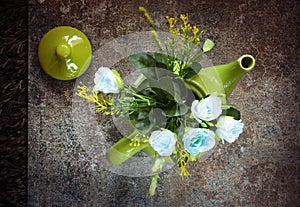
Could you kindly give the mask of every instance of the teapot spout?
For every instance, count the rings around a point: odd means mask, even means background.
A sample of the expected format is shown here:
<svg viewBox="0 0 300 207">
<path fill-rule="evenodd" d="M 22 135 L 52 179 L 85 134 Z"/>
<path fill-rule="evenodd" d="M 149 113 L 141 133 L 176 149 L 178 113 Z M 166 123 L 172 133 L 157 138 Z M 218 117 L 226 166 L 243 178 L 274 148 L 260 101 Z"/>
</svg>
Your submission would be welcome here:
<svg viewBox="0 0 300 207">
<path fill-rule="evenodd" d="M 246 71 L 249 71 L 253 69 L 255 65 L 255 60 L 253 56 L 251 55 L 243 55 L 236 61 L 238 61 L 241 68 Z"/>
<path fill-rule="evenodd" d="M 232 92 L 237 84 L 245 74 L 251 70 L 255 67 L 255 60 L 253 56 L 249 55 L 243 55 L 236 60 L 230 63 L 206 68 L 200 70 L 198 74 L 190 78 L 185 80 L 188 87 L 197 95 L 199 99 L 211 94 L 221 97 L 224 102 L 225 102 Z"/>
</svg>

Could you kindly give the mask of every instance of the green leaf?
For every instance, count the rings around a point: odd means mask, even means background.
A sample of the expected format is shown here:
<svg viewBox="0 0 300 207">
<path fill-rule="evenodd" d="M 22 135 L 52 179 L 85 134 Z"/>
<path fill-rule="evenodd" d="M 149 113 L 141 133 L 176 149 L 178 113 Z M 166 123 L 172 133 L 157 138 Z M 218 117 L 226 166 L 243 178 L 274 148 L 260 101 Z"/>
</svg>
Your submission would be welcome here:
<svg viewBox="0 0 300 207">
<path fill-rule="evenodd" d="M 153 59 L 154 58 L 156 62 L 156 67 L 167 69 L 168 61 L 168 57 L 164 54 L 158 53 L 154 53 Z"/>
<path fill-rule="evenodd" d="M 134 66 L 137 70 L 145 68 L 154 67 L 155 67 L 155 61 L 152 56 L 149 55 L 145 53 L 140 53 L 136 54 L 133 54 L 129 56 L 129 59 L 130 61 Z"/>
<path fill-rule="evenodd" d="M 168 107 L 164 108 L 164 113 L 167 117 L 171 117 L 175 116 L 176 113 L 178 109 L 178 105 L 176 104 L 170 104 L 170 107 Z"/>
<path fill-rule="evenodd" d="M 179 116 L 186 114 L 190 108 L 190 107 L 185 104 L 181 104 L 180 106 L 179 104 L 179 107 L 176 114 L 174 115 Z"/>
<path fill-rule="evenodd" d="M 173 104 L 170 104 L 170 106 L 163 109 L 164 110 L 164 114 L 168 117 L 180 116 L 186 114 L 188 112 L 189 108 L 188 106 L 184 104 L 180 105 L 174 102 Z"/>
<path fill-rule="evenodd" d="M 162 92 L 166 92 L 172 95 L 174 95 L 174 88 L 172 80 L 173 80 L 172 78 L 168 77 L 164 77 L 157 80 L 149 80 L 151 88 L 157 88 L 162 90 Z"/>
<path fill-rule="evenodd" d="M 161 108 L 164 112 L 167 117 L 173 116 L 179 116 L 185 114 L 190 108 L 184 104 L 187 97 L 187 89 L 185 84 L 182 79 L 177 77 L 173 78 L 169 76 L 166 76 L 156 80 L 149 78 L 142 83 L 138 89 L 139 93 L 150 97 L 156 101 L 156 107 Z"/>
<path fill-rule="evenodd" d="M 163 110 L 159 108 L 154 108 L 149 114 L 149 119 L 154 126 L 158 128 L 165 128 L 166 122 L 167 120 L 165 115 L 163 114 Z"/>
<path fill-rule="evenodd" d="M 191 78 L 192 77 L 199 73 L 202 67 L 200 63 L 196 62 L 192 62 L 192 64 L 188 67 L 184 69 L 181 75 L 181 77 L 183 77 L 185 79 Z"/>
<path fill-rule="evenodd" d="M 230 116 L 237 120 L 240 120 L 241 116 L 240 115 L 240 111 L 232 107 L 226 110 L 226 116 Z"/>
<path fill-rule="evenodd" d="M 157 67 L 143 67 L 145 68 L 140 68 L 139 71 L 140 72 L 149 79 L 149 78 L 152 79 L 157 80 L 163 77 L 176 77 L 176 75 L 169 71 L 165 69 Z"/>
<path fill-rule="evenodd" d="M 174 79 L 170 80 L 173 86 L 173 94 L 172 94 L 174 98 L 175 101 L 179 104 L 183 104 L 187 94 L 187 89 L 185 83 L 181 80 L 183 79 L 177 78 L 172 78 Z"/>
<path fill-rule="evenodd" d="M 158 79 L 161 77 L 165 76 L 172 75 L 167 69 L 168 59 L 164 54 L 156 53 L 152 56 L 146 53 L 137 53 L 139 54 L 134 54 L 129 56 L 130 61 L 136 69 L 146 76 L 147 78 Z M 166 73 L 169 72 L 168 74 Z"/>
<path fill-rule="evenodd" d="M 149 116 L 149 112 L 145 110 L 140 110 L 137 117 L 137 120 L 144 120 L 148 118 Z"/>
<path fill-rule="evenodd" d="M 203 51 L 204 53 L 210 51 L 214 46 L 215 45 L 213 41 L 209 39 L 207 39 L 204 43 L 203 47 Z"/>
<path fill-rule="evenodd" d="M 161 90 L 159 92 L 165 94 L 162 96 L 166 96 L 170 99 L 175 100 L 178 104 L 182 104 L 183 103 L 185 98 L 186 98 L 187 93 L 187 89 L 185 84 L 181 78 L 175 77 L 165 76 L 157 80 L 156 80 L 151 79 L 147 80 L 149 82 L 148 86 L 152 88 L 156 88 Z M 171 96 L 171 98 L 168 97 Z"/>
<path fill-rule="evenodd" d="M 157 92 L 150 87 L 145 88 L 143 91 L 142 91 L 139 93 L 149 97 L 155 97 L 157 94 Z"/>
<path fill-rule="evenodd" d="M 184 133 L 184 128 L 181 117 L 177 117 L 173 116 L 171 117 L 167 117 L 167 120 L 165 128 L 166 129 L 170 130 L 177 134 L 177 140 L 180 142 L 182 142 L 182 138 Z M 176 161 L 175 159 L 174 161 Z"/>
<path fill-rule="evenodd" d="M 136 129 L 143 132 L 144 131 L 148 131 L 151 127 L 152 129 L 152 125 L 149 119 L 149 112 L 145 111 L 139 111 L 136 118 L 135 123 L 135 125 L 134 123 Z"/>
</svg>

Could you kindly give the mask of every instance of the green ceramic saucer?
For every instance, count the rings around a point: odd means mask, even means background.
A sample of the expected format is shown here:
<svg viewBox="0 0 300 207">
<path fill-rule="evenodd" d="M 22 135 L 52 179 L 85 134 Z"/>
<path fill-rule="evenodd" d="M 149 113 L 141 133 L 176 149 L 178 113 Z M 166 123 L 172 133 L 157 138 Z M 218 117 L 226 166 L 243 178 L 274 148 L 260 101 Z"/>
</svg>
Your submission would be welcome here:
<svg viewBox="0 0 300 207">
<path fill-rule="evenodd" d="M 39 43 L 38 52 L 38 56 L 40 64 L 45 72 L 50 76 L 56 79 L 61 80 L 69 80 L 77 78 L 85 72 L 89 66 L 91 61 L 92 55 L 92 48 L 90 43 L 88 39 L 82 32 L 77 29 L 67 26 L 61 26 L 53 29 L 46 33 Z"/>
</svg>

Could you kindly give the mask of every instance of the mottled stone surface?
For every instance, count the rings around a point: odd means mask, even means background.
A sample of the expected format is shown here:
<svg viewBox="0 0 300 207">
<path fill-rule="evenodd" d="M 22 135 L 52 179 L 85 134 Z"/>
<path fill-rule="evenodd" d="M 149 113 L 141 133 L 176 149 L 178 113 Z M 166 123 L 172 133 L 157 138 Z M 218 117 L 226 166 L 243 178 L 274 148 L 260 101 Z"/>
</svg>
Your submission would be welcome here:
<svg viewBox="0 0 300 207">
<path fill-rule="evenodd" d="M 46 0 L 42 1 L 29 0 L 29 117 L 28 152 L 29 206 L 212 206 L 300 206 L 299 187 L 299 140 L 300 136 L 299 125 L 300 120 L 299 105 L 299 38 L 297 34 L 299 30 L 299 6 L 295 1 L 261 0 L 189 1 L 120 1 L 75 0 L 71 1 Z M 52 79 L 41 70 L 37 56 L 38 43 L 46 32 L 56 26 L 67 25 L 75 27 L 85 33 L 91 42 L 94 53 L 106 43 L 122 35 L 150 30 L 138 10 L 139 5 L 145 6 L 156 22 L 157 30 L 168 31 L 165 15 L 174 16 L 188 12 L 192 23 L 206 30 L 204 36 L 213 39 L 216 45 L 213 51 L 208 55 L 214 64 L 227 63 L 246 53 L 252 54 L 257 60 L 256 68 L 246 75 L 232 94 L 230 100 L 240 108 L 246 128 L 238 140 L 232 144 L 219 145 L 213 154 L 204 162 L 189 163 L 188 169 L 192 176 L 184 181 L 180 178 L 178 169 L 172 169 L 161 173 L 156 195 L 152 198 L 148 194 L 148 188 L 151 181 L 149 177 L 132 178 L 116 174 L 102 168 L 94 160 L 81 144 L 80 136 L 76 132 L 77 123 L 73 120 L 72 103 L 76 81 L 60 81 Z M 123 66 L 121 61 L 116 67 L 125 76 L 129 69 Z M 99 66 L 97 60 L 93 60 L 91 71 Z M 104 123 L 109 127 L 112 123 L 108 120 Z"/>
</svg>

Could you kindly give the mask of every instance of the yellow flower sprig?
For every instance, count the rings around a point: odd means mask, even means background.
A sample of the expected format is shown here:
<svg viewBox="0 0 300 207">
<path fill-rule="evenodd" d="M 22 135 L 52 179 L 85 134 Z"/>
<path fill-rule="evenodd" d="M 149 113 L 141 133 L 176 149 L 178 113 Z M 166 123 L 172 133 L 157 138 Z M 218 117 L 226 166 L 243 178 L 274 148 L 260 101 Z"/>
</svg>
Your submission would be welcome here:
<svg viewBox="0 0 300 207">
<path fill-rule="evenodd" d="M 179 150 L 179 152 L 180 156 L 176 165 L 181 168 L 181 172 L 180 175 L 182 178 L 183 181 L 184 179 L 184 177 L 190 176 L 190 174 L 186 169 L 185 167 L 188 161 L 191 157 L 189 153 L 184 149 L 183 149 Z"/>
<path fill-rule="evenodd" d="M 191 63 L 190 60 L 191 60 L 193 48 L 201 43 L 200 39 L 203 33 L 197 26 L 192 26 L 189 22 L 189 17 L 187 13 L 185 14 L 181 14 L 179 17 L 181 23 L 182 24 L 176 27 L 177 20 L 173 17 L 166 16 L 169 26 L 169 31 L 174 36 L 168 39 L 168 45 L 166 48 L 169 57 L 169 63 L 168 67 L 176 74 L 182 77 L 186 74 L 185 69 L 189 67 Z M 178 41 L 175 36 L 181 37 L 183 41 Z"/>
<path fill-rule="evenodd" d="M 169 29 L 170 33 L 174 35 L 181 36 L 185 39 L 195 44 L 200 44 L 200 38 L 202 35 L 203 33 L 203 29 L 200 33 L 199 31 L 201 30 L 195 26 L 192 27 L 190 23 L 188 23 L 188 14 L 182 14 L 181 13 L 180 18 L 183 24 L 181 26 L 180 24 L 180 29 L 175 27 L 175 25 L 177 21 L 175 18 L 167 16 L 166 17 L 168 21 L 169 25 Z M 180 31 L 181 28 L 181 33 Z"/>
<path fill-rule="evenodd" d="M 180 30 L 177 28 L 175 28 L 175 25 L 177 21 L 175 18 L 172 18 L 168 16 L 165 17 L 167 18 L 169 25 L 169 30 L 171 34 L 175 35 L 180 36 Z"/>
<path fill-rule="evenodd" d="M 186 170 L 185 166 L 181 166 L 183 167 L 179 167 L 181 168 L 181 172 L 180 175 L 182 178 L 183 181 L 184 179 L 184 177 L 191 176 L 189 172 Z"/>
<path fill-rule="evenodd" d="M 113 105 L 112 99 L 108 98 L 107 101 L 104 95 L 104 94 L 99 95 L 99 91 L 96 91 L 88 88 L 88 87 L 81 83 L 81 85 L 77 86 L 78 90 L 77 91 L 77 95 L 87 100 L 87 101 L 95 103 L 97 105 L 96 112 L 102 112 L 106 114 L 107 115 L 111 114 L 111 112 L 107 110 Z"/>
<path fill-rule="evenodd" d="M 140 138 L 135 138 L 131 140 L 130 146 L 136 147 L 140 146 L 140 140 L 141 142 Z"/>
</svg>

